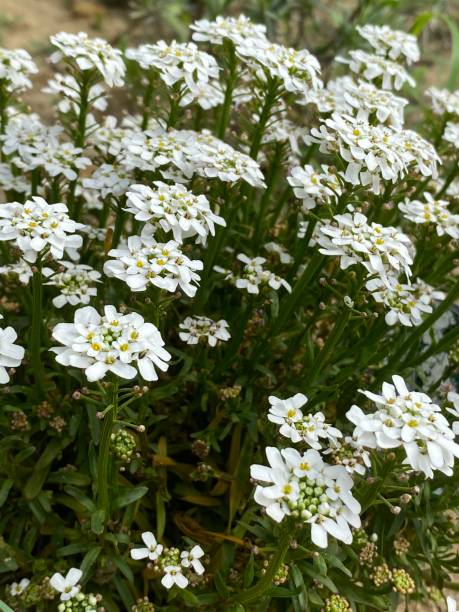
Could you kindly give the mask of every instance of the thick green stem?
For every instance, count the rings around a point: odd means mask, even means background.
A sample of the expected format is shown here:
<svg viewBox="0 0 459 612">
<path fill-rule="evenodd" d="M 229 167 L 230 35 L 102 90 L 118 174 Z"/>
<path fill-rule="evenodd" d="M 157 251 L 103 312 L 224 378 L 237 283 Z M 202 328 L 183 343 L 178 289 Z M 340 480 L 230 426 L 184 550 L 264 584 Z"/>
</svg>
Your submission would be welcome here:
<svg viewBox="0 0 459 612">
<path fill-rule="evenodd" d="M 228 53 L 228 79 L 227 77 L 224 101 L 219 118 L 217 128 L 217 137 L 223 140 L 225 135 L 228 124 L 229 123 L 233 93 L 237 78 L 237 58 L 234 44 L 226 39 L 225 43 Z"/>
<path fill-rule="evenodd" d="M 118 403 L 118 380 L 112 384 L 111 393 L 111 403 L 108 410 L 104 415 L 99 447 L 97 491 L 98 495 L 98 508 L 104 512 L 105 522 L 107 522 L 110 516 L 109 499 L 109 474 L 110 452 L 110 440 L 114 423 L 117 419 Z"/>
<path fill-rule="evenodd" d="M 37 393 L 41 399 L 44 395 L 44 376 L 43 365 L 41 359 L 41 337 L 42 315 L 43 286 L 41 268 L 41 262 L 37 260 L 37 266 L 34 271 L 32 278 L 32 317 L 30 335 L 30 356 Z"/>
</svg>

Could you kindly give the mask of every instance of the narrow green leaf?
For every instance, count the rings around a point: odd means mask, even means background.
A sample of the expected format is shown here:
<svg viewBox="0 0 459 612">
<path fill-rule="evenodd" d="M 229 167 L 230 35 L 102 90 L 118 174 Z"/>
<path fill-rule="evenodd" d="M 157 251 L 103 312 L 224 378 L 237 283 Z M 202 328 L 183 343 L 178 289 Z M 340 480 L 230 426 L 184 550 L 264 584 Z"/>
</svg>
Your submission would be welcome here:
<svg viewBox="0 0 459 612">
<path fill-rule="evenodd" d="M 112 506 L 113 510 L 116 510 L 128 505 L 138 500 L 144 496 L 148 491 L 148 487 L 140 486 L 125 491 L 116 497 L 113 501 Z"/>
<path fill-rule="evenodd" d="M 89 571 L 96 562 L 102 550 L 101 546 L 90 549 L 86 554 L 81 563 L 80 568 L 83 573 L 83 580 L 87 580 Z"/>
<path fill-rule="evenodd" d="M 102 509 L 98 509 L 91 514 L 91 528 L 92 532 L 98 535 L 102 534 L 104 530 L 105 515 L 105 511 Z"/>
<path fill-rule="evenodd" d="M 8 497 L 8 496 L 13 484 L 13 479 L 5 479 L 2 484 L 0 488 L 0 508 L 5 503 Z"/>
</svg>

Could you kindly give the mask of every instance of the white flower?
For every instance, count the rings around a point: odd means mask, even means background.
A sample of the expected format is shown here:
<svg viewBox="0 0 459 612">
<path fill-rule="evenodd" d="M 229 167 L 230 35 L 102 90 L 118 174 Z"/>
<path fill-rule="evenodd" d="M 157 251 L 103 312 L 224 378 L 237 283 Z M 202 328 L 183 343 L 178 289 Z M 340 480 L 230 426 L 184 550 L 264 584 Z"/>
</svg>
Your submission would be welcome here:
<svg viewBox="0 0 459 612">
<path fill-rule="evenodd" d="M 43 268 L 43 275 L 51 279 L 44 284 L 57 287 L 61 294 L 52 299 L 53 303 L 56 308 L 61 308 L 67 303 L 73 306 L 80 304 L 89 304 L 90 298 L 97 295 L 97 290 L 94 283 L 100 282 L 101 274 L 88 265 L 75 263 L 67 261 L 58 261 L 58 265 L 64 268 L 64 270 L 56 273 L 50 268 Z"/>
<path fill-rule="evenodd" d="M 215 21 L 210 21 L 206 19 L 199 20 L 190 25 L 190 29 L 193 31 L 192 39 L 198 41 L 208 42 L 221 45 L 225 39 L 232 41 L 236 46 L 248 39 L 266 39 L 266 26 L 254 23 L 244 15 L 240 14 L 237 18 L 218 16 Z"/>
<path fill-rule="evenodd" d="M 342 215 L 334 215 L 334 223 L 324 223 L 319 226 L 317 238 L 321 253 L 332 256 L 340 256 L 340 269 L 345 269 L 356 263 L 362 263 L 370 274 L 379 274 L 382 278 L 386 278 L 388 269 L 394 270 L 398 273 L 402 271 L 409 277 L 411 273 L 410 267 L 412 260 L 410 253 L 412 247 L 410 238 L 394 227 L 386 227 L 373 222 L 369 224 L 366 216 L 361 213 L 346 213 Z"/>
<path fill-rule="evenodd" d="M 341 57 L 336 58 L 338 62 L 348 64 L 351 71 L 361 76 L 368 81 L 381 81 L 381 85 L 383 89 L 388 90 L 394 89 L 399 91 L 407 82 L 413 88 L 416 83 L 403 66 L 398 63 L 377 55 L 366 52 L 362 50 L 351 50 L 349 53 L 350 59 L 346 59 Z"/>
<path fill-rule="evenodd" d="M 76 310 L 73 323 L 60 323 L 55 326 L 52 335 L 64 347 L 55 347 L 51 349 L 56 355 L 56 361 L 62 365 L 84 369 L 89 382 L 93 382 L 102 379 L 109 372 L 125 379 L 132 379 L 139 373 L 142 378 L 148 381 L 154 381 L 158 379 L 156 368 L 166 372 L 171 356 L 164 347 L 164 342 L 159 331 L 153 324 L 145 322 L 142 316 L 134 312 L 124 315 L 116 311 L 114 306 L 109 305 L 104 307 L 104 315 L 100 315 L 93 307 L 87 306 Z"/>
<path fill-rule="evenodd" d="M 64 59 L 71 62 L 75 62 L 78 68 L 83 71 L 90 70 L 97 70 L 101 74 L 103 79 L 109 87 L 124 85 L 124 77 L 126 69 L 120 50 L 114 48 L 101 38 L 90 39 L 86 33 L 82 32 L 75 34 L 61 32 L 50 37 L 50 42 L 59 49 L 51 55 L 51 61 L 56 63 Z"/>
<path fill-rule="evenodd" d="M 326 464 L 316 450 L 310 449 L 301 455 L 296 449 L 288 448 L 280 451 L 274 447 L 267 447 L 266 451 L 269 467 L 258 465 L 251 465 L 251 478 L 267 484 L 257 486 L 255 492 L 255 501 L 266 508 L 266 513 L 277 522 L 281 522 L 286 516 L 291 515 L 311 524 L 311 539 L 318 547 L 327 548 L 329 534 L 349 545 L 352 541 L 352 533 L 349 526 L 360 527 L 360 505 L 351 494 L 353 482 L 344 466 L 337 465 L 333 466 Z"/>
<path fill-rule="evenodd" d="M 299 393 L 283 401 L 275 396 L 269 396 L 269 402 L 271 406 L 268 415 L 268 420 L 279 425 L 279 433 L 288 438 L 295 443 L 303 441 L 316 450 L 320 450 L 322 447 L 319 438 L 325 438 L 330 442 L 335 442 L 337 438 L 341 438 L 342 434 L 338 429 L 331 426 L 325 422 L 325 417 L 322 412 L 318 412 L 304 415 L 300 409 L 307 401 L 307 397 Z"/>
<path fill-rule="evenodd" d="M 131 549 L 130 554 L 134 560 L 138 560 L 147 558 L 151 561 L 155 561 L 159 558 L 163 551 L 163 545 L 157 543 L 155 536 L 152 532 L 143 532 L 141 537 L 146 547 Z"/>
<path fill-rule="evenodd" d="M 351 475 L 355 473 L 363 476 L 367 470 L 371 468 L 371 463 L 370 454 L 358 441 L 348 435 L 342 439 L 334 440 L 329 448 L 323 451 L 325 455 L 330 455 L 331 461 L 334 465 L 340 465 L 344 466 L 347 472 Z"/>
<path fill-rule="evenodd" d="M 385 181 L 397 182 L 413 168 L 425 176 L 437 177 L 437 164 L 441 161 L 432 145 L 410 130 L 397 130 L 389 126 L 375 125 L 348 115 L 334 114 L 318 128 L 311 129 L 312 141 L 320 143 L 320 151 L 324 153 L 339 153 L 347 165 L 343 178 L 351 184 L 365 186 L 378 195 Z"/>
<path fill-rule="evenodd" d="M 80 569 L 75 568 L 71 568 L 64 577 L 59 573 L 55 573 L 50 579 L 50 585 L 57 591 L 61 593 L 60 598 L 61 601 L 67 601 L 76 596 L 79 592 L 81 587 L 78 585 L 83 573 Z"/>
<path fill-rule="evenodd" d="M 27 169 L 31 169 L 39 167 L 43 167 L 52 178 L 62 174 L 70 181 L 76 180 L 78 176 L 77 170 L 85 169 L 91 165 L 91 161 L 86 157 L 81 155 L 83 150 L 74 146 L 69 142 L 59 143 L 52 140 L 48 142 L 37 143 L 35 148 L 30 148 L 26 155 L 18 162 L 18 166 Z"/>
<path fill-rule="evenodd" d="M 22 175 L 17 175 L 13 174 L 12 170 L 10 165 L 6 163 L 0 163 L 0 186 L 4 192 L 7 191 L 15 191 L 21 193 L 28 193 L 30 189 L 30 184 L 26 181 Z"/>
<path fill-rule="evenodd" d="M 214 57 L 209 54 L 198 49 L 197 45 L 192 42 L 178 43 L 174 41 L 168 44 L 162 40 L 154 44 L 145 44 L 135 49 L 127 49 L 125 57 L 138 63 L 142 69 L 147 70 L 152 69 L 158 71 L 161 79 L 170 87 L 180 82 L 184 82 L 189 89 L 219 77 L 219 67 Z"/>
<path fill-rule="evenodd" d="M 196 271 L 204 269 L 201 260 L 191 260 L 183 254 L 178 243 L 173 241 L 165 243 L 159 243 L 144 231 L 141 236 L 132 236 L 128 238 L 127 245 L 109 251 L 109 256 L 115 258 L 104 262 L 104 272 L 107 276 L 117 278 L 126 282 L 132 291 L 145 291 L 150 284 L 173 293 L 179 287 L 188 297 L 194 297 L 197 289 L 196 285 L 200 279 Z"/>
<path fill-rule="evenodd" d="M 3 152 L 7 155 L 12 157 L 11 161 L 17 166 L 26 170 L 31 170 L 37 166 L 34 155 L 45 146 L 58 145 L 58 137 L 62 131 L 62 127 L 56 125 L 51 127 L 45 126 L 36 114 L 31 114 L 21 113 L 11 117 L 6 126 L 5 133 L 1 136 Z"/>
<path fill-rule="evenodd" d="M 258 68 L 257 75 L 263 80 L 263 72 L 259 71 L 260 67 L 267 70 L 270 76 L 279 80 L 287 92 L 291 92 L 304 95 L 309 89 L 316 90 L 322 86 L 319 76 L 321 68 L 319 62 L 307 49 L 297 50 L 262 39 L 247 38 L 239 43 L 237 47 L 237 52 L 244 60 L 249 62 L 254 68 Z"/>
<path fill-rule="evenodd" d="M 185 551 L 181 552 L 181 565 L 186 568 L 192 567 L 196 574 L 201 575 L 203 574 L 205 570 L 203 565 L 200 560 L 204 555 L 204 551 L 199 545 L 195 545 L 189 552 Z"/>
<path fill-rule="evenodd" d="M 187 317 L 179 326 L 180 331 L 179 334 L 180 339 L 188 344 L 193 345 L 197 344 L 202 340 L 207 343 L 212 347 L 216 346 L 219 341 L 225 342 L 229 340 L 231 336 L 228 330 L 228 323 L 224 320 L 214 321 L 208 317 L 200 316 L 194 316 L 192 317 Z"/>
<path fill-rule="evenodd" d="M 386 55 L 393 60 L 404 59 L 408 64 L 419 61 L 420 57 L 420 52 L 416 36 L 399 30 L 394 30 L 386 25 L 381 25 L 367 24 L 363 26 L 356 26 L 356 29 L 361 36 L 368 41 L 378 54 Z"/>
<path fill-rule="evenodd" d="M 394 325 L 398 322 L 405 326 L 416 326 L 422 323 L 422 315 L 425 313 L 431 313 L 433 311 L 431 304 L 433 300 L 442 300 L 446 296 L 443 292 L 435 291 L 419 279 L 416 283 L 406 284 L 401 284 L 393 275 L 385 278 L 378 277 L 371 279 L 366 283 L 366 287 L 376 302 L 384 304 L 388 311 L 385 316 L 385 320 L 388 325 Z"/>
<path fill-rule="evenodd" d="M 420 392 L 410 392 L 401 376 L 393 375 L 393 384 L 383 383 L 381 396 L 365 390 L 360 391 L 377 405 L 377 411 L 366 415 L 358 406 L 353 405 L 346 416 L 355 426 L 353 437 L 362 445 L 370 448 L 389 449 L 403 447 L 406 453 L 403 463 L 410 465 L 413 469 L 424 473 L 427 478 L 432 478 L 436 469 L 449 476 L 453 475 L 454 458 L 459 456 L 459 446 L 454 440 L 454 433 L 438 405 L 434 404 L 429 396 Z"/>
<path fill-rule="evenodd" d="M 24 285 L 28 285 L 30 280 L 33 275 L 31 267 L 28 263 L 23 260 L 16 263 L 10 264 L 0 267 L 0 275 L 13 276 L 17 276 L 20 283 Z"/>
<path fill-rule="evenodd" d="M 16 597 L 22 594 L 26 589 L 30 583 L 30 580 L 26 578 L 23 578 L 19 583 L 15 582 L 12 583 L 9 588 L 11 596 Z"/>
<path fill-rule="evenodd" d="M 16 202 L 3 204 L 0 208 L 0 241 L 7 240 L 14 240 L 18 248 L 22 251 L 25 260 L 34 264 L 39 253 L 43 254 L 47 249 L 56 260 L 62 258 L 65 250 L 78 249 L 82 244 L 82 238 L 74 233 L 78 230 L 83 229 L 83 225 L 74 221 L 69 218 L 67 206 L 61 203 L 49 204 L 41 197 L 36 196 L 22 204 Z"/>
<path fill-rule="evenodd" d="M 457 610 L 457 604 L 456 600 L 452 597 L 448 596 L 446 601 L 447 603 L 447 612 L 456 612 Z"/>
<path fill-rule="evenodd" d="M 435 200 L 433 196 L 428 192 L 424 192 L 425 203 L 415 199 L 411 201 L 407 198 L 404 203 L 399 203 L 399 209 L 404 213 L 404 217 L 417 224 L 434 224 L 438 236 L 448 235 L 455 239 L 459 239 L 459 215 L 450 213 L 448 209 L 449 202 L 445 200 Z"/>
<path fill-rule="evenodd" d="M 57 107 L 60 112 L 65 114 L 70 111 L 77 112 L 79 108 L 80 98 L 80 88 L 78 82 L 73 76 L 57 73 L 53 78 L 49 80 L 47 86 L 41 91 L 64 98 L 59 100 Z M 106 90 L 102 84 L 98 83 L 91 86 L 87 95 L 89 104 L 93 108 L 101 111 L 105 111 L 107 107 Z"/>
<path fill-rule="evenodd" d="M 7 327 L 4 329 L 0 329 L 0 384 L 6 384 L 10 379 L 6 368 L 14 368 L 20 365 L 25 353 L 24 348 L 14 343 L 17 338 L 17 332 L 11 327 Z M 2 319 L 3 315 L 0 315 L 0 319 Z"/>
<path fill-rule="evenodd" d="M 83 178 L 82 183 L 83 187 L 91 191 L 98 191 L 102 200 L 108 196 L 118 197 L 125 194 L 132 181 L 131 173 L 118 164 L 108 164 L 104 163 L 96 167 L 90 178 Z M 91 196 L 89 195 L 87 200 L 91 201 Z"/>
<path fill-rule="evenodd" d="M 183 589 L 186 588 L 189 582 L 187 578 L 183 575 L 181 566 L 169 565 L 164 567 L 164 575 L 161 580 L 161 584 L 166 588 L 169 589 L 175 585 L 179 588 Z"/>
<path fill-rule="evenodd" d="M 260 288 L 267 285 L 277 291 L 281 286 L 291 293 L 291 286 L 286 280 L 264 268 L 263 265 L 267 260 L 261 257 L 250 258 L 244 254 L 239 254 L 236 258 L 244 264 L 241 274 L 235 277 L 232 272 L 218 267 L 214 267 L 215 271 L 226 274 L 225 279 L 233 282 L 237 288 L 245 290 L 251 294 L 259 294 Z"/>
<path fill-rule="evenodd" d="M 0 48 L 0 83 L 4 83 L 7 91 L 18 93 L 31 88 L 32 84 L 28 76 L 38 72 L 37 68 L 31 57 L 27 51 L 23 49 L 10 49 Z"/>
<path fill-rule="evenodd" d="M 203 195 L 195 195 L 180 184 L 169 185 L 160 181 L 156 181 L 154 190 L 146 185 L 131 185 L 127 194 L 127 206 L 125 210 L 133 214 L 138 221 L 148 221 L 153 227 L 158 226 L 166 232 L 172 231 L 174 240 L 180 243 L 186 238 L 198 235 L 198 243 L 205 244 L 208 234 L 215 235 L 215 225 L 227 226 L 225 220 L 211 211 L 208 199 Z"/>
<path fill-rule="evenodd" d="M 293 189 L 295 196 L 303 201 L 303 206 L 305 211 L 313 209 L 318 205 L 332 203 L 341 193 L 341 186 L 335 174 L 330 172 L 329 166 L 325 165 L 320 166 L 322 170 L 318 171 L 312 166 L 308 164 L 302 167 L 295 167 L 291 170 L 291 174 L 287 177 L 287 181 Z"/>
<path fill-rule="evenodd" d="M 446 89 L 440 89 L 434 87 L 428 88 L 425 93 L 431 98 L 432 108 L 433 112 L 438 115 L 451 114 L 459 116 L 459 90 L 452 92 Z"/>
<path fill-rule="evenodd" d="M 280 245 L 274 242 L 270 242 L 263 245 L 263 248 L 269 253 L 276 254 L 279 260 L 282 264 L 288 264 L 292 263 L 293 259 L 291 255 L 289 254 L 287 250 Z"/>
<path fill-rule="evenodd" d="M 443 135 L 443 139 L 451 144 L 457 148 L 459 148 L 459 123 L 450 121 L 446 125 Z"/>
</svg>

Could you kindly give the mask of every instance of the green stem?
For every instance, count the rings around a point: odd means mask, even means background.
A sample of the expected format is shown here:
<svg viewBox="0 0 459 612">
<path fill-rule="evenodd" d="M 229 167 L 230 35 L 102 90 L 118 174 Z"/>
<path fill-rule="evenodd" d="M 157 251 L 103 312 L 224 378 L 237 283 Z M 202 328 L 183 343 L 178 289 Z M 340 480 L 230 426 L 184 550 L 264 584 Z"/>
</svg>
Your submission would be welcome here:
<svg viewBox="0 0 459 612">
<path fill-rule="evenodd" d="M 249 153 L 250 157 L 256 160 L 261 146 L 264 133 L 272 112 L 273 107 L 277 99 L 279 87 L 279 83 L 277 79 L 268 76 L 267 86 L 265 91 L 265 95 L 257 123 L 256 123 L 253 135 L 251 141 L 251 145 Z"/>
<path fill-rule="evenodd" d="M 228 79 L 227 77 L 224 101 L 219 118 L 217 129 L 217 138 L 224 139 L 230 116 L 233 93 L 237 78 L 237 58 L 234 44 L 227 39 L 225 39 L 225 44 L 228 54 Z"/>
<path fill-rule="evenodd" d="M 43 286 L 41 268 L 41 262 L 37 259 L 37 265 L 32 277 L 32 316 L 30 338 L 30 355 L 34 378 L 38 394 L 41 399 L 44 395 L 44 376 L 43 365 L 41 359 L 41 337 L 42 315 Z"/>
<path fill-rule="evenodd" d="M 447 190 L 450 185 L 453 181 L 457 174 L 459 170 L 459 160 L 457 159 L 456 159 L 453 164 L 448 175 L 445 180 L 445 182 L 439 192 L 435 196 L 437 199 L 443 196 L 443 195 Z"/>
<path fill-rule="evenodd" d="M 115 249 L 118 245 L 122 233 L 124 222 L 125 215 L 125 211 L 122 209 L 125 204 L 125 196 L 122 198 L 124 199 L 117 202 L 116 215 L 115 224 L 112 239 L 111 247 Z"/>
<path fill-rule="evenodd" d="M 256 247 L 258 248 L 263 232 L 265 221 L 265 213 L 273 191 L 275 188 L 282 165 L 283 147 L 283 143 L 276 143 L 275 149 L 266 188 L 261 199 L 258 214 L 256 220 L 254 232 L 254 239 Z"/>
<path fill-rule="evenodd" d="M 286 529 L 281 534 L 276 549 L 262 578 L 252 587 L 244 591 L 229 599 L 229 603 L 248 604 L 266 595 L 266 591 L 273 586 L 273 581 L 288 552 L 290 541 L 290 530 Z"/>
<path fill-rule="evenodd" d="M 117 380 L 112 384 L 111 393 L 111 408 L 105 414 L 103 422 L 100 440 L 98 466 L 98 480 L 97 484 L 98 502 L 98 508 L 104 511 L 105 515 L 105 522 L 107 522 L 110 516 L 109 501 L 109 474 L 110 452 L 110 439 L 114 423 L 117 419 L 118 403 L 118 388 L 119 384 Z"/>
</svg>

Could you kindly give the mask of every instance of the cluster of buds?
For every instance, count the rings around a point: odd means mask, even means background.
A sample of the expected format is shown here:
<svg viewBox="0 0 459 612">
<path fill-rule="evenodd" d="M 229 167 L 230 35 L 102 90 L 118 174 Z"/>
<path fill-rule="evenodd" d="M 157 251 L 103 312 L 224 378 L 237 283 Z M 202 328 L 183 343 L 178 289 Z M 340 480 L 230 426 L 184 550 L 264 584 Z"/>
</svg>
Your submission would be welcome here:
<svg viewBox="0 0 459 612">
<path fill-rule="evenodd" d="M 102 601 L 102 596 L 99 594 L 84 594 L 80 592 L 75 595 L 75 596 L 68 600 L 60 603 L 57 608 L 58 612 L 104 612 L 105 608 L 98 605 Z"/>
<path fill-rule="evenodd" d="M 392 577 L 393 591 L 406 595 L 413 593 L 415 590 L 415 585 L 414 581 L 410 575 L 402 568 L 392 570 Z"/>
<path fill-rule="evenodd" d="M 273 585 L 279 586 L 283 584 L 288 580 L 289 574 L 289 566 L 286 564 L 282 564 L 278 569 L 276 573 L 273 578 Z M 261 570 L 262 575 L 266 574 L 266 570 L 269 565 L 269 560 L 263 561 L 263 566 Z"/>
<path fill-rule="evenodd" d="M 54 410 L 52 406 L 49 401 L 45 400 L 36 406 L 36 413 L 39 418 L 42 418 L 46 419 L 50 418 L 53 413 L 54 413 Z"/>
<path fill-rule="evenodd" d="M 394 546 L 395 552 L 398 556 L 405 554 L 409 551 L 410 547 L 410 542 L 404 537 L 400 535 L 399 535 L 395 538 L 394 542 Z"/>
<path fill-rule="evenodd" d="M 346 612 L 350 610 L 350 605 L 347 599 L 337 594 L 333 594 L 325 600 L 325 606 L 322 610 L 322 612 Z"/>
<path fill-rule="evenodd" d="M 131 607 L 131 612 L 155 612 L 155 607 L 153 603 L 147 598 L 149 597 L 145 597 L 138 599 L 135 604 Z"/>
<path fill-rule="evenodd" d="M 53 600 L 56 595 L 56 591 L 50 584 L 49 577 L 44 577 L 42 581 L 38 583 L 32 582 L 27 586 L 17 599 L 27 608 L 30 607 L 37 606 L 45 600 Z"/>
<path fill-rule="evenodd" d="M 359 561 L 361 565 L 373 565 L 375 560 L 378 555 L 378 548 L 376 544 L 370 541 L 364 545 L 360 551 L 359 556 Z"/>
<path fill-rule="evenodd" d="M 111 450 L 114 456 L 123 463 L 130 463 L 131 459 L 136 447 L 136 442 L 135 438 L 131 433 L 124 429 L 121 429 L 116 432 L 111 434 Z"/>
<path fill-rule="evenodd" d="M 190 478 L 194 481 L 200 481 L 204 482 L 211 478 L 216 477 L 217 475 L 213 467 L 203 462 L 198 464 L 195 470 L 190 473 Z"/>
<path fill-rule="evenodd" d="M 265 320 L 264 311 L 261 309 L 254 309 L 250 318 L 247 323 L 246 329 L 244 331 L 244 338 L 247 339 L 252 337 L 258 335 L 259 330 L 265 325 Z"/>
<path fill-rule="evenodd" d="M 203 440 L 198 439 L 192 442 L 191 449 L 192 453 L 198 457 L 198 458 L 203 459 L 208 456 L 210 451 L 210 447 L 208 443 Z"/>
<path fill-rule="evenodd" d="M 57 416 L 50 420 L 49 425 L 50 427 L 54 429 L 59 433 L 61 433 L 64 429 L 67 423 L 66 422 L 64 418 L 60 416 Z"/>
<path fill-rule="evenodd" d="M 288 505 L 291 511 L 291 515 L 296 518 L 300 518 L 307 520 L 319 512 L 326 517 L 329 512 L 330 508 L 329 504 L 332 500 L 326 495 L 326 486 L 318 485 L 315 480 L 308 478 L 299 483 L 299 495 L 297 499 L 289 501 Z"/>
<path fill-rule="evenodd" d="M 10 425 L 12 430 L 17 431 L 27 431 L 30 426 L 27 416 L 22 410 L 17 410 L 12 413 L 11 418 Z"/>
<path fill-rule="evenodd" d="M 234 399 L 238 397 L 240 394 L 241 390 L 241 386 L 239 385 L 235 385 L 231 387 L 223 387 L 219 389 L 218 393 L 221 400 L 226 401 L 230 399 Z"/>
<path fill-rule="evenodd" d="M 383 586 L 392 580 L 392 572 L 388 565 L 385 562 L 373 568 L 373 572 L 370 575 L 370 577 L 375 586 L 379 588 Z"/>
</svg>

